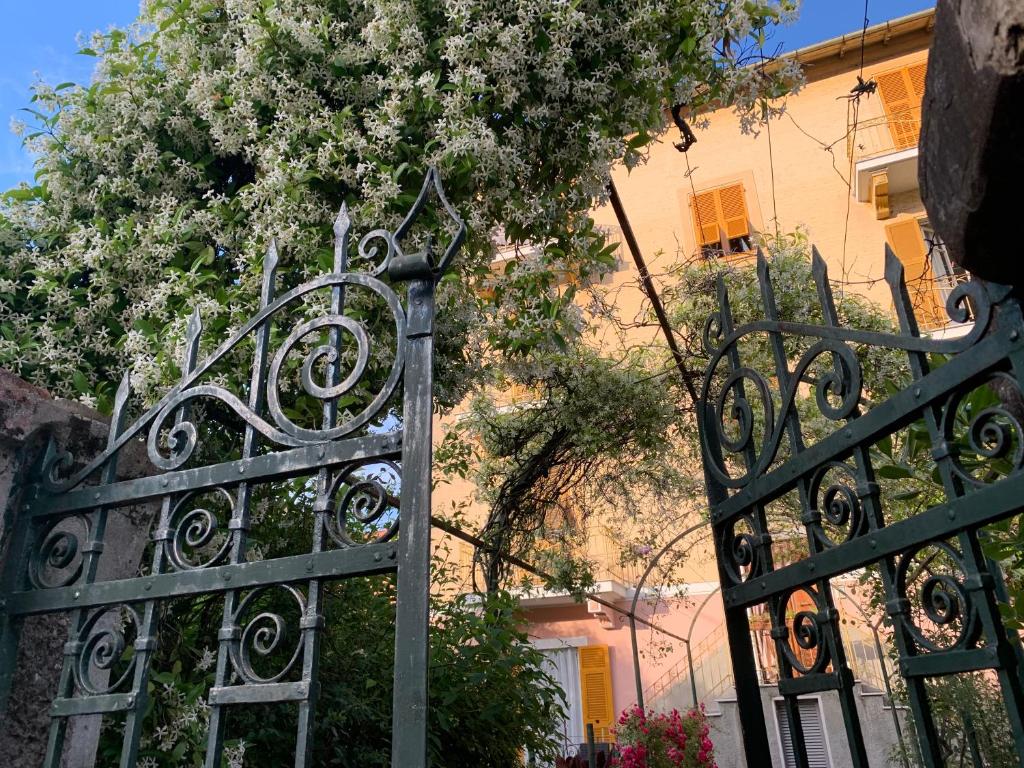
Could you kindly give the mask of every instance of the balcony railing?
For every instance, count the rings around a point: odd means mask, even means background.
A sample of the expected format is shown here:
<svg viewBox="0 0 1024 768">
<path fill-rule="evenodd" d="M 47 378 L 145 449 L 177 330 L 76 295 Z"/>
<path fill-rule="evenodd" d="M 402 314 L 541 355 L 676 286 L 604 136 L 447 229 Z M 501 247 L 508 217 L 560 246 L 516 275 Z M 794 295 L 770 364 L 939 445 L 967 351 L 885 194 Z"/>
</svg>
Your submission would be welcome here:
<svg viewBox="0 0 1024 768">
<path fill-rule="evenodd" d="M 644 698 L 648 705 L 656 709 L 685 708 L 701 702 L 709 703 L 733 686 L 733 676 L 724 624 L 714 630 L 691 650 L 691 657 L 684 656 L 644 689 Z M 882 668 L 870 628 L 861 622 L 846 620 L 843 626 L 843 640 L 848 662 L 856 679 L 875 690 L 885 690 Z M 768 616 L 764 613 L 751 615 L 751 628 L 757 660 L 759 682 L 764 685 L 778 684 L 778 662 Z M 793 648 L 799 657 L 801 649 Z"/>
<path fill-rule="evenodd" d="M 884 115 L 857 120 L 856 128 L 852 123 L 848 124 L 848 131 L 846 139 L 847 151 L 847 158 L 857 162 L 916 147 L 918 143 L 921 123 L 921 107 L 919 105 L 892 115 Z"/>
<path fill-rule="evenodd" d="M 575 558 L 587 559 L 593 565 L 593 575 L 595 582 L 613 581 L 627 588 L 635 586 L 644 569 L 644 563 L 630 562 L 623 563 L 622 548 L 616 540 L 614 532 L 602 526 L 592 527 L 588 542 L 570 555 Z M 519 568 L 512 568 L 510 582 L 514 587 L 526 582 L 540 587 L 540 580 L 535 576 Z"/>
</svg>

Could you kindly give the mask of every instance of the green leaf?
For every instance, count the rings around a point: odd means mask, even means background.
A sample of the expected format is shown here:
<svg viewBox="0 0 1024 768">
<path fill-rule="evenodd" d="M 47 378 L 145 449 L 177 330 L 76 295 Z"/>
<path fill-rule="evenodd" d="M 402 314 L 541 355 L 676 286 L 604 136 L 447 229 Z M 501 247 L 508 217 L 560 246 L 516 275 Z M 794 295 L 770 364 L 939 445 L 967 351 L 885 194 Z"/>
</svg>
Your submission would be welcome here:
<svg viewBox="0 0 1024 768">
<path fill-rule="evenodd" d="M 913 477 L 913 473 L 905 467 L 894 464 L 886 464 L 876 468 L 876 474 L 880 477 L 887 479 L 903 479 Z"/>
<path fill-rule="evenodd" d="M 912 490 L 908 491 L 900 492 L 892 496 L 894 500 L 904 501 L 909 500 L 915 498 L 921 494 L 921 490 Z"/>
<path fill-rule="evenodd" d="M 72 375 L 73 384 L 78 392 L 85 394 L 90 391 L 90 387 L 88 379 L 81 370 L 75 370 Z"/>
</svg>

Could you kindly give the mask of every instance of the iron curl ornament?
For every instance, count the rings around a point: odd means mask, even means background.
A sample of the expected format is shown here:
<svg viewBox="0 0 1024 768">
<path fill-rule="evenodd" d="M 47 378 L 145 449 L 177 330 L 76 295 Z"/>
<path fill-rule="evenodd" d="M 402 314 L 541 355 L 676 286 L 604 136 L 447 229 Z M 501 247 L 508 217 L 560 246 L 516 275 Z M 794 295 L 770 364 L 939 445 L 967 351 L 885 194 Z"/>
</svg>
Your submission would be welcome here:
<svg viewBox="0 0 1024 768">
<path fill-rule="evenodd" d="M 307 601 L 302 592 L 290 585 L 280 585 L 273 589 L 267 587 L 255 590 L 245 596 L 231 618 L 231 624 L 221 630 L 221 636 L 229 639 L 229 657 L 234 671 L 243 684 L 256 685 L 280 682 L 295 670 L 303 652 L 302 637 L 307 610 Z M 284 596 L 284 600 L 292 606 L 297 617 L 291 623 L 284 615 L 283 608 L 259 608 L 260 603 L 275 593 Z M 271 670 L 261 669 L 260 664 L 278 662 Z M 289 623 L 296 625 L 289 633 Z"/>
<path fill-rule="evenodd" d="M 381 279 L 408 280 L 424 261 L 434 280 L 441 279 L 466 237 L 466 226 L 445 195 L 437 171 L 431 167 L 412 207 L 394 233 L 379 228 L 362 237 L 357 246 L 359 260 L 370 263 L 369 273 L 347 271 L 351 221 L 345 204 L 334 221 L 336 260 L 342 269 L 306 282 L 263 306 L 238 332 L 190 369 L 175 386 L 121 433 L 109 448 L 74 473 L 75 457 L 63 451 L 48 458 L 42 476 L 48 493 L 62 493 L 77 487 L 137 437 L 145 432 L 148 458 L 158 470 L 173 471 L 182 468 L 193 456 L 199 440 L 199 426 L 186 416 L 193 401 L 216 400 L 271 444 L 283 447 L 314 445 L 349 435 L 371 422 L 395 393 L 404 369 L 404 344 L 396 344 L 389 372 L 381 387 L 361 410 L 343 417 L 330 427 L 308 428 L 296 424 L 286 412 L 281 378 L 289 358 L 305 338 L 336 334 L 354 348 L 354 365 L 341 381 L 334 383 L 317 382 L 315 371 L 339 364 L 346 342 L 319 344 L 304 355 L 300 368 L 301 392 L 323 402 L 337 401 L 363 383 L 372 352 L 370 335 L 360 322 L 343 314 L 326 312 L 293 328 L 274 353 L 265 380 L 269 420 L 252 409 L 242 397 L 218 384 L 203 380 L 212 375 L 214 366 L 251 339 L 278 316 L 285 316 L 301 302 L 319 293 L 360 291 L 381 301 L 392 319 L 395 339 L 404 338 L 407 314 L 394 290 Z M 431 199 L 436 197 L 449 224 L 450 237 L 438 260 L 434 258 L 434 239 L 429 236 L 425 251 L 406 253 L 402 246 Z M 203 326 L 197 309 L 187 324 L 186 347 L 197 349 Z M 265 273 L 273 273 L 278 260 L 276 243 L 271 242 L 264 260 Z"/>
<path fill-rule="evenodd" d="M 84 515 L 75 515 L 54 521 L 47 527 L 43 528 L 30 557 L 28 571 L 29 581 L 35 589 L 49 589 L 67 586 L 75 583 L 81 578 L 85 564 L 84 543 L 90 540 L 93 528 L 91 521 Z"/>
<path fill-rule="evenodd" d="M 93 611 L 82 625 L 76 640 L 71 642 L 66 650 L 73 658 L 73 677 L 78 690 L 85 696 L 103 696 L 123 689 L 135 670 L 137 654 L 131 643 L 136 640 L 143 621 L 133 605 L 111 606 Z"/>
<path fill-rule="evenodd" d="M 778 601 L 774 617 L 772 635 L 776 642 L 776 646 L 791 668 L 800 675 L 811 675 L 823 673 L 832 660 L 828 651 L 829 616 L 830 608 L 824 604 L 820 592 L 809 585 L 792 591 Z M 809 598 L 809 606 L 793 611 L 790 606 L 796 596 L 802 594 Z M 797 652 L 789 641 L 811 656 L 809 660 Z"/>
<path fill-rule="evenodd" d="M 944 405 L 940 429 L 951 458 L 951 466 L 958 477 L 972 486 L 980 486 L 1019 472 L 1024 466 L 1024 428 L 1017 413 L 1006 404 L 1008 392 L 1020 402 L 1024 400 L 1024 393 L 1018 380 L 1004 371 L 996 371 L 979 381 L 969 382 L 952 393 Z M 980 410 L 968 412 L 967 406 L 972 395 L 989 394 L 989 401 Z"/>
<path fill-rule="evenodd" d="M 809 527 L 819 544 L 826 548 L 834 546 L 842 541 L 850 541 L 864 534 L 869 528 L 868 521 L 861 498 L 867 490 L 857 487 L 856 470 L 847 463 L 833 461 L 822 464 L 811 476 L 808 490 L 809 508 L 804 516 L 804 523 Z"/>
<path fill-rule="evenodd" d="M 952 355 L 970 348 L 984 335 L 993 316 L 993 304 L 1005 297 L 1008 290 L 997 286 L 990 291 L 978 283 L 962 283 L 953 290 L 945 303 L 952 322 L 963 322 L 972 315 L 975 323 L 966 334 L 953 338 L 933 338 L 847 328 L 836 323 L 822 325 L 778 319 L 757 320 L 735 327 L 724 279 L 719 275 L 717 286 L 720 308 L 708 316 L 702 332 L 702 344 L 709 359 L 700 393 L 701 401 L 716 404 L 707 410 L 703 425 L 706 466 L 718 482 L 730 488 L 741 488 L 768 470 L 776 460 L 785 435 L 787 419 L 794 414 L 801 386 L 813 386 L 818 413 L 830 421 L 840 422 L 854 416 L 863 395 L 863 367 L 854 346 L 882 348 L 929 354 Z M 801 340 L 808 346 L 787 374 L 788 386 L 772 385 L 780 379 L 775 370 L 762 372 L 740 363 L 740 342 L 773 337 Z M 815 249 L 812 266 L 819 292 L 831 296 L 825 264 Z M 758 250 L 758 268 L 768 281 L 767 258 Z M 755 409 L 746 393 L 747 385 L 756 392 Z M 808 374 L 818 366 L 824 372 L 815 378 Z M 903 283 L 901 267 L 898 276 L 887 275 Z"/>
<path fill-rule="evenodd" d="M 391 574 L 395 598 L 392 766 L 427 767 L 434 334 L 437 284 L 465 239 L 466 227 L 443 193 L 437 172 L 429 170 L 414 204 L 394 232 L 376 228 L 355 242 L 347 206 L 342 205 L 334 222 L 334 258 L 330 271 L 308 279 L 298 269 L 286 272 L 283 281 L 302 274 L 303 284 L 278 291 L 278 250 L 271 240 L 263 258 L 258 310 L 211 351 L 200 350 L 204 323 L 197 309 L 186 322 L 179 380 L 152 403 L 132 398 L 128 374 L 118 386 L 105 450 L 83 463 L 51 441 L 25 488 L 0 587 L 0 716 L 6 705 L 13 657 L 24 616 L 66 612 L 69 628 L 52 715 L 46 765 L 59 763 L 69 722 L 80 715 L 117 715 L 124 724 L 119 765 L 139 765 L 152 686 L 152 667 L 168 619 L 200 598 L 218 609 L 219 623 L 207 627 L 217 650 L 207 702 L 206 763 L 224 763 L 227 713 L 237 706 L 287 704 L 299 710 L 294 764 L 312 766 L 325 597 L 332 582 Z M 103 560 L 105 532 L 148 524 L 153 546 L 113 559 Z M 264 522 L 293 518 L 304 535 L 267 556 Z"/>
<path fill-rule="evenodd" d="M 223 345 L 159 403 L 159 408 L 151 419 L 147 438 L 148 456 L 155 466 L 168 471 L 182 467 L 192 455 L 199 439 L 196 425 L 187 419 L 176 418 L 193 401 L 211 399 L 223 403 L 243 421 L 270 442 L 285 447 L 313 445 L 340 438 L 364 426 L 376 416 L 398 387 L 404 364 L 404 351 L 401 344 L 396 346 L 388 376 L 382 387 L 364 408 L 330 427 L 310 429 L 296 425 L 286 414 L 281 395 L 281 375 L 284 364 L 303 338 L 332 329 L 344 330 L 356 345 L 355 367 L 336 385 L 324 386 L 314 380 L 314 367 L 325 362 L 333 365 L 340 358 L 337 347 L 320 344 L 306 354 L 301 365 L 301 388 L 304 393 L 322 402 L 335 400 L 351 391 L 363 380 L 370 354 L 369 334 L 357 321 L 343 315 L 327 314 L 300 324 L 291 331 L 273 355 L 266 377 L 267 405 L 271 420 L 267 421 L 238 396 L 218 384 L 193 383 L 249 335 L 307 295 L 333 287 L 348 290 L 363 289 L 381 299 L 392 317 L 395 338 L 403 338 L 406 323 L 405 312 L 397 296 L 384 282 L 365 275 L 348 273 L 329 275 L 313 280 L 285 294 L 254 316 L 238 335 Z M 195 315 L 195 322 L 190 324 L 189 343 L 198 338 L 202 326 Z"/>
<path fill-rule="evenodd" d="M 202 569 L 224 563 L 230 551 L 233 542 L 227 528 L 227 522 L 236 516 L 236 500 L 230 491 L 222 487 L 215 487 L 209 490 L 187 494 L 177 501 L 170 514 L 170 525 L 166 532 L 164 542 L 168 560 L 176 570 Z M 207 503 L 201 503 L 205 497 Z"/>
<path fill-rule="evenodd" d="M 1000 614 L 1003 575 L 988 546 L 1003 530 L 988 527 L 1024 513 L 1024 419 L 1020 414 L 1024 368 L 1024 306 L 1012 287 L 971 280 L 949 290 L 944 307 L 953 326 L 931 334 L 920 332 L 902 264 L 888 247 L 884 267 L 900 332 L 865 330 L 843 326 L 823 259 L 812 249 L 812 272 L 821 322 L 782 318 L 766 259 L 759 252 L 757 274 L 764 315 L 750 323 L 735 323 L 724 280 L 718 280 L 718 308 L 705 322 L 701 339 L 709 359 L 696 410 L 745 754 L 767 754 L 770 748 L 748 611 L 760 605 L 769 609 L 780 670 L 778 685 L 792 734 L 799 733 L 801 696 L 835 690 L 843 713 L 851 765 L 870 765 L 859 713 L 860 701 L 833 595 L 835 580 L 869 574 L 881 593 L 918 743 L 923 765 L 943 765 L 945 760 L 932 711 L 930 678 L 982 671 L 998 688 L 1018 755 L 1024 755 L 1024 655 L 1018 634 Z M 896 351 L 905 361 L 904 375 L 866 392 L 865 366 L 873 350 Z M 780 507 L 787 511 L 779 538 L 795 541 L 801 522 L 807 549 L 775 563 L 771 526 Z M 901 472 L 885 471 L 897 455 L 911 457 L 915 478 L 929 488 L 900 488 Z M 793 738 L 796 763 L 808 762 L 807 746 Z M 749 354 L 757 343 L 770 353 L 767 366 Z M 804 427 L 809 415 L 820 426 L 812 441 Z M 916 274 L 914 296 L 929 289 Z"/>
<path fill-rule="evenodd" d="M 934 542 L 916 548 L 904 554 L 898 566 L 895 588 L 897 597 L 890 609 L 893 615 L 900 618 L 922 652 L 935 652 L 974 648 L 979 636 L 978 617 L 975 604 L 965 584 L 967 570 L 962 553 L 948 542 Z"/>
<path fill-rule="evenodd" d="M 719 550 L 723 557 L 721 562 L 732 583 L 736 584 L 759 577 L 766 570 L 765 551 L 770 542 L 770 538 L 755 515 L 751 514 L 744 514 L 731 521 L 718 532 Z"/>
<path fill-rule="evenodd" d="M 399 522 L 398 511 L 401 488 L 401 469 L 395 462 L 384 460 L 349 466 L 336 473 L 327 491 L 317 503 L 327 513 L 326 530 L 334 543 L 342 547 L 354 547 L 374 542 L 390 541 L 398 532 Z"/>
</svg>

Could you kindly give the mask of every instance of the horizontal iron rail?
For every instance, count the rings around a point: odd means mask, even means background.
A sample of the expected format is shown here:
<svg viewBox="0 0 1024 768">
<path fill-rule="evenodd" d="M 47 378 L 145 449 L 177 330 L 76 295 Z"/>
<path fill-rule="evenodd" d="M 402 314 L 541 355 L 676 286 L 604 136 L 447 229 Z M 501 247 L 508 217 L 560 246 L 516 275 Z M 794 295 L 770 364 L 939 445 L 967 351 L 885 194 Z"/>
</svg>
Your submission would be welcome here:
<svg viewBox="0 0 1024 768">
<path fill-rule="evenodd" d="M 310 682 L 305 680 L 293 682 L 267 683 L 257 683 L 218 687 L 209 690 L 209 704 L 214 705 L 227 705 L 250 704 L 292 701 L 303 701 L 309 699 L 311 688 Z"/>
<path fill-rule="evenodd" d="M 905 677 L 928 677 L 961 673 L 1001 667 L 1002 665 L 997 647 L 990 646 L 986 647 L 961 650 L 937 651 L 903 659 L 899 662 L 901 674 Z"/>
<path fill-rule="evenodd" d="M 133 693 L 114 693 L 110 694 L 69 698 L 57 698 L 51 705 L 50 714 L 55 717 L 68 717 L 95 714 L 102 714 L 126 711 L 134 707 L 136 698 Z"/>
<path fill-rule="evenodd" d="M 85 510 L 101 506 L 115 506 L 141 503 L 172 493 L 194 492 L 219 486 L 229 486 L 244 482 L 251 484 L 274 479 L 293 477 L 313 471 L 354 461 L 401 458 L 402 431 L 396 431 L 316 444 L 213 465 L 182 470 L 98 486 L 91 486 L 58 494 L 47 494 L 40 485 L 28 490 L 27 507 L 36 518 Z"/>
<path fill-rule="evenodd" d="M 781 695 L 799 695 L 841 689 L 841 679 L 837 673 L 832 672 L 785 678 L 781 678 L 776 682 Z"/>
<path fill-rule="evenodd" d="M 392 541 L 267 560 L 226 565 L 75 586 L 12 593 L 7 596 L 6 609 L 11 615 L 25 615 L 117 604 L 129 604 L 153 599 L 172 598 L 320 579 L 332 579 L 378 574 L 396 570 L 397 545 Z"/>
<path fill-rule="evenodd" d="M 923 545 L 948 538 L 964 530 L 975 528 L 1019 514 L 1024 507 L 1024 474 L 1018 474 L 931 508 L 910 518 L 893 523 L 881 529 L 867 532 L 852 540 L 792 564 L 724 590 L 723 595 L 727 608 L 731 609 L 759 604 L 799 586 L 835 576 L 863 567 L 886 557 L 901 554 L 907 550 L 909 541 Z"/>
<path fill-rule="evenodd" d="M 1009 351 L 1019 346 L 1024 337 L 1011 332 L 993 334 L 977 344 L 970 354 L 953 358 L 932 372 L 817 443 L 806 448 L 795 458 L 789 460 L 758 478 L 711 509 L 712 523 L 719 525 L 743 513 L 755 504 L 766 504 L 795 488 L 801 478 L 819 469 L 823 464 L 848 458 L 857 446 L 868 445 L 889 435 L 918 419 L 924 407 L 948 396 L 969 381 L 991 370 L 1007 357 Z"/>
</svg>

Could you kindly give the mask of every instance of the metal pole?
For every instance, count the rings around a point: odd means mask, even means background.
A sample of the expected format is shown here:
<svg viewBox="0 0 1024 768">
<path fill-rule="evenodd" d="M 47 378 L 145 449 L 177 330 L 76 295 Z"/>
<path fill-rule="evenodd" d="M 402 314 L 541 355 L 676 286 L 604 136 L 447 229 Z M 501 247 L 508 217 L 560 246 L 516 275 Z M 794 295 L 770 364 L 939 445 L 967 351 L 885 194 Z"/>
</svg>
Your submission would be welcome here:
<svg viewBox="0 0 1024 768">
<path fill-rule="evenodd" d="M 692 404 L 696 405 L 698 397 L 693 381 L 698 376 L 687 369 L 683 355 L 678 346 L 668 318 L 640 250 L 634 233 L 613 180 L 609 177 L 608 188 L 610 201 L 623 235 L 639 274 L 642 289 L 649 299 L 662 331 L 673 357 Z"/>
<path fill-rule="evenodd" d="M 692 532 L 708 525 L 708 520 L 689 527 L 666 544 L 662 548 L 651 560 L 638 582 L 634 590 L 634 594 L 628 615 L 631 621 L 631 637 L 635 684 L 637 692 L 637 705 L 644 710 L 642 678 L 639 660 L 638 646 L 634 620 L 640 595 L 647 579 L 659 562 L 662 556 L 678 543 Z M 682 638 L 666 632 L 666 634 L 683 642 L 689 650 L 689 638 Z M 641 622 L 653 627 L 650 623 L 640 619 Z"/>
<path fill-rule="evenodd" d="M 977 739 L 977 731 L 972 717 L 967 709 L 962 709 L 961 716 L 965 738 L 967 742 L 971 757 L 973 768 L 986 768 L 981 755 Z"/>
<path fill-rule="evenodd" d="M 629 617 L 632 651 L 637 705 L 642 711 L 645 707 L 643 689 L 637 638 L 635 617 L 631 610 Z"/>
<path fill-rule="evenodd" d="M 841 587 L 833 584 L 833 590 L 838 592 L 855 608 L 862 618 L 865 624 L 871 631 L 885 691 L 890 703 L 891 714 L 900 749 L 901 762 L 905 768 L 910 768 L 904 737 L 898 714 L 878 629 L 878 624 L 870 621 L 868 615 L 860 605 Z"/>
<path fill-rule="evenodd" d="M 396 615 L 392 740 L 392 765 L 412 768 L 425 767 L 428 761 L 428 679 L 429 657 L 430 533 L 432 446 L 431 440 L 432 418 L 434 290 L 433 276 L 428 273 L 423 278 L 413 280 L 409 288 L 408 313 L 406 332 L 407 356 L 405 379 L 403 470 L 403 491 L 400 509 L 400 530 L 398 560 L 398 591 Z"/>
<path fill-rule="evenodd" d="M 900 748 L 901 761 L 905 768 L 910 768 L 909 762 L 906 752 L 906 747 L 893 693 L 877 627 L 869 623 L 873 636 L 876 652 L 879 662 L 886 694 L 889 700 L 893 722 Z"/>
<path fill-rule="evenodd" d="M 697 690 L 694 671 L 692 652 L 690 644 L 687 642 L 686 649 L 688 666 L 691 688 L 692 700 L 694 709 L 698 706 L 697 699 Z"/>
</svg>

